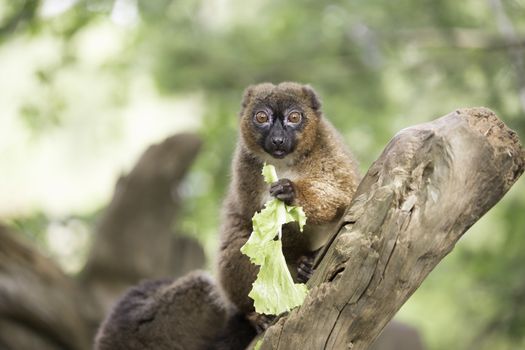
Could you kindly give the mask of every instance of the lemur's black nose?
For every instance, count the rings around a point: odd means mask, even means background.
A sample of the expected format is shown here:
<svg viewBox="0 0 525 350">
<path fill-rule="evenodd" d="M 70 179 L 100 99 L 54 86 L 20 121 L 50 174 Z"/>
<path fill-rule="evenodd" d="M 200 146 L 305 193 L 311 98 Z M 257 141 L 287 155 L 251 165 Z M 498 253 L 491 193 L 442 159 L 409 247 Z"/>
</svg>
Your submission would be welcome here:
<svg viewBox="0 0 525 350">
<path fill-rule="evenodd" d="M 284 140 L 285 139 L 281 136 L 273 136 L 271 140 L 274 145 L 279 145 L 283 144 Z"/>
</svg>

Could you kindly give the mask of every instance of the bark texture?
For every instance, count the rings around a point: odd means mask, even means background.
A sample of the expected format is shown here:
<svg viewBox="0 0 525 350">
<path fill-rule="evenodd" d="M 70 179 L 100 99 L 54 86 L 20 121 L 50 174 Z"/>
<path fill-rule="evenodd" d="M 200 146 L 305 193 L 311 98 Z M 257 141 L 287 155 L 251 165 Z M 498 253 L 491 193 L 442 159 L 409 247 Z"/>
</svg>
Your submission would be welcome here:
<svg viewBox="0 0 525 350">
<path fill-rule="evenodd" d="M 458 110 L 434 121 L 402 130 L 392 139 L 376 162 L 371 167 L 359 187 L 353 202 L 345 214 L 339 230 L 318 259 L 317 269 L 309 283 L 310 292 L 303 305 L 280 319 L 265 332 L 261 349 L 301 349 L 307 344 L 309 349 L 368 349 L 383 328 L 431 271 L 453 248 L 458 239 L 507 192 L 524 170 L 525 154 L 515 133 L 504 125 L 493 112 L 485 108 L 469 108 Z"/>
</svg>

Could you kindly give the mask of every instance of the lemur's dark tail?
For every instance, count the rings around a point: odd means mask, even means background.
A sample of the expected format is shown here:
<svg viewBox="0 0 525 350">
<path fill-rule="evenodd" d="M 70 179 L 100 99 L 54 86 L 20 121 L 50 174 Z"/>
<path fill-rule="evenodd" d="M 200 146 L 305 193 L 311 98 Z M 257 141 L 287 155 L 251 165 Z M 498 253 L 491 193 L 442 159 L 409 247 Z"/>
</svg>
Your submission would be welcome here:
<svg viewBox="0 0 525 350">
<path fill-rule="evenodd" d="M 222 333 L 213 343 L 209 350 L 245 350 L 247 347 L 257 334 L 255 329 L 241 313 L 238 313 L 230 317 Z"/>
<path fill-rule="evenodd" d="M 206 272 L 196 271 L 176 280 L 149 280 L 129 289 L 115 305 L 113 309 L 101 326 L 95 341 L 95 350 L 141 350 L 145 349 L 166 350 L 180 349 L 189 350 L 244 350 L 256 334 L 249 322 L 240 314 L 235 313 L 221 294 L 215 281 Z"/>
</svg>

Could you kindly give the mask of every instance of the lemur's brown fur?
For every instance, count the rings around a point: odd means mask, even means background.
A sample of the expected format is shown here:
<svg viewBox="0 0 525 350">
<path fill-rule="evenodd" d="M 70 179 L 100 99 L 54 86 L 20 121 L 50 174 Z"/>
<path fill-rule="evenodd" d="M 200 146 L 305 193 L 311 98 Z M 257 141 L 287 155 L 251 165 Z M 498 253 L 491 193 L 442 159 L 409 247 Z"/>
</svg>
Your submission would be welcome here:
<svg viewBox="0 0 525 350">
<path fill-rule="evenodd" d="M 338 223 L 345 207 L 349 205 L 358 184 L 359 178 L 354 159 L 341 140 L 340 136 L 322 114 L 319 100 L 314 91 L 308 86 L 288 82 L 277 85 L 266 83 L 250 87 L 245 91 L 240 116 L 240 135 L 234 157 L 232 168 L 232 178 L 228 194 L 223 205 L 223 220 L 219 258 L 219 277 L 221 286 L 230 300 L 245 314 L 254 312 L 253 301 L 248 296 L 258 270 L 240 250 L 252 231 L 252 218 L 254 213 L 261 210 L 265 201 L 269 198 L 269 185 L 264 183 L 261 171 L 264 162 L 274 165 L 279 178 L 288 178 L 291 182 L 295 195 L 292 204 L 302 206 L 307 216 L 305 232 L 300 234 L 296 224 L 288 224 L 283 231 L 283 250 L 291 271 L 293 275 L 297 267 L 297 260 L 323 245 L 331 232 L 328 225 Z M 261 133 L 253 125 L 254 107 L 262 104 L 295 108 L 302 111 L 304 127 L 295 134 L 296 145 L 292 152 L 282 159 L 274 158 L 261 147 Z"/>
</svg>

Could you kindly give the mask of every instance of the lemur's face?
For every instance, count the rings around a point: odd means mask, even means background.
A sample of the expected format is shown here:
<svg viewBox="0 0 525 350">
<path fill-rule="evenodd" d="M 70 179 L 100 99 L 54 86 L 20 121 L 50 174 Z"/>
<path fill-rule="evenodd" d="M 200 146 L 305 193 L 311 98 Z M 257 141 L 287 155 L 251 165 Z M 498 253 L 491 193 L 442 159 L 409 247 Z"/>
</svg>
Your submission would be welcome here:
<svg viewBox="0 0 525 350">
<path fill-rule="evenodd" d="M 295 101 L 290 101 L 286 104 L 273 103 L 270 101 L 261 101 L 253 108 L 252 115 L 252 123 L 253 127 L 260 135 L 258 142 L 261 148 L 266 152 L 275 158 L 284 158 L 295 149 L 297 139 L 296 134 L 300 132 L 305 126 L 305 120 L 304 113 Z"/>
<path fill-rule="evenodd" d="M 262 151 L 274 158 L 281 159 L 286 157 L 298 149 L 311 147 L 312 135 L 316 133 L 319 115 L 312 105 L 312 98 L 314 98 L 318 108 L 318 101 L 312 90 L 301 85 L 292 83 L 284 83 L 277 86 L 270 84 L 262 84 L 251 88 L 246 92 L 241 115 L 241 132 L 246 145 L 258 155 Z"/>
</svg>

